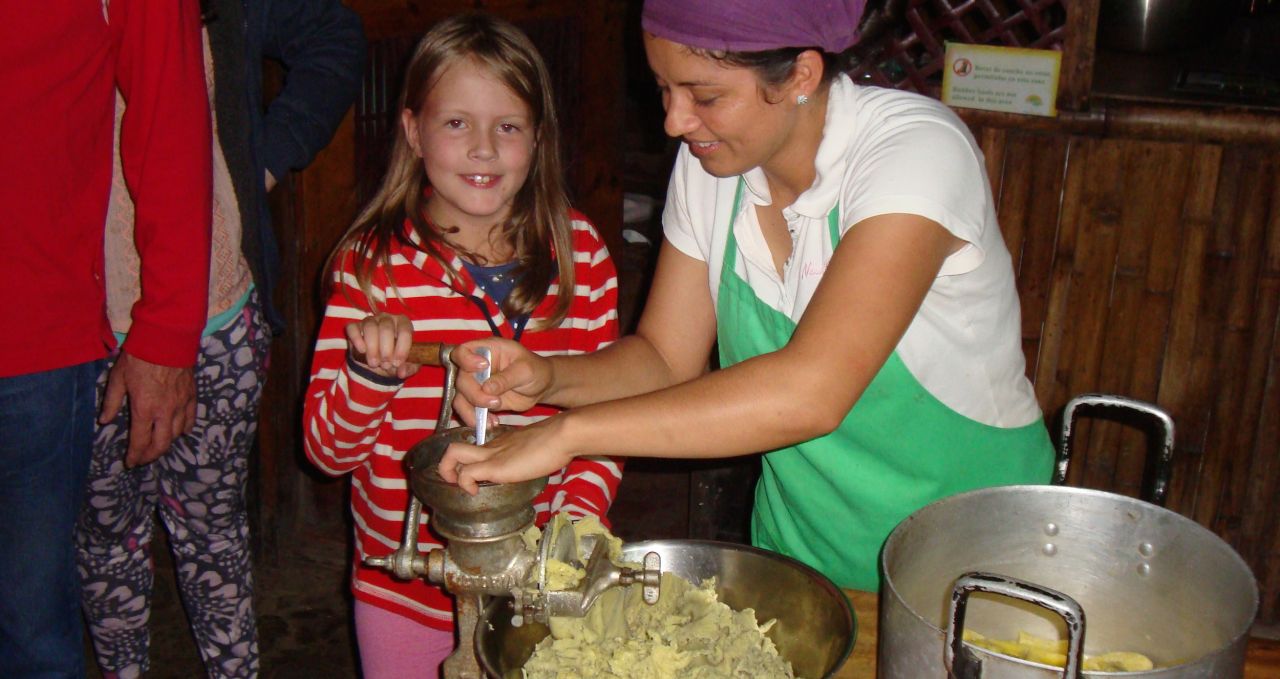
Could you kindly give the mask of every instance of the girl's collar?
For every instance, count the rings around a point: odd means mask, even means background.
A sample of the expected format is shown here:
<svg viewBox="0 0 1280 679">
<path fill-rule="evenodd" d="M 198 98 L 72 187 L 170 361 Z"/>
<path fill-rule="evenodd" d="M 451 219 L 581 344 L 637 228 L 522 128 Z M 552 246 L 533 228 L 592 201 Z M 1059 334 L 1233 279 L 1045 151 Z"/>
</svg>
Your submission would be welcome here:
<svg viewBox="0 0 1280 679">
<path fill-rule="evenodd" d="M 467 269 L 460 255 L 446 243 L 425 244 L 414 228 L 411 220 L 405 219 L 405 230 L 414 258 L 411 262 L 426 275 L 433 276 L 449 289 L 462 296 L 470 298 L 482 308 L 490 323 L 497 327 L 503 326 L 508 322 L 499 304 L 492 300 Z M 447 270 L 427 253 L 426 249 L 432 247 L 447 264 Z"/>
</svg>

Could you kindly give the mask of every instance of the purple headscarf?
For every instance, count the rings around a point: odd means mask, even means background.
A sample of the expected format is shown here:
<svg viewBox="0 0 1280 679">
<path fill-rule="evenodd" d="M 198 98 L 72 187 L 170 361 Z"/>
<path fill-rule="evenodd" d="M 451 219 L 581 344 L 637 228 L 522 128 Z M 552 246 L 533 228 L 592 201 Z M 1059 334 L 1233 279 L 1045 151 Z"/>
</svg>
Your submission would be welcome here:
<svg viewBox="0 0 1280 679">
<path fill-rule="evenodd" d="M 853 45 L 858 39 L 858 28 L 867 0 L 644 0 L 642 24 L 645 31 L 658 37 L 692 47 L 721 51 L 759 51 L 791 47 L 821 47 L 825 52 L 839 53 Z"/>
</svg>

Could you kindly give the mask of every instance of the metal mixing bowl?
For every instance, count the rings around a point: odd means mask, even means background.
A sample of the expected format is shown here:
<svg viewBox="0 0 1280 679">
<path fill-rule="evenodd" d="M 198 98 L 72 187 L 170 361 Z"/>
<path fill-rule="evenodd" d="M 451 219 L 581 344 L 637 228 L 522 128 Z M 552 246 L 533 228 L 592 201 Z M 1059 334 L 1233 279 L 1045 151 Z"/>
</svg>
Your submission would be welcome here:
<svg viewBox="0 0 1280 679">
<path fill-rule="evenodd" d="M 624 544 L 623 558 L 639 562 L 647 552 L 658 552 L 663 568 L 696 583 L 715 576 L 718 597 L 733 609 L 753 608 L 758 621 L 778 620 L 768 633 L 782 657 L 791 662 L 797 676 L 809 679 L 831 676 L 845 661 L 853 647 L 856 634 L 855 616 L 846 597 L 828 578 L 794 559 L 745 545 L 703 540 L 658 540 Z M 546 626 L 530 622 L 518 628 L 510 627 L 511 599 L 492 599 L 482 614 L 475 633 L 476 653 L 484 670 L 495 679 L 519 678 L 521 668 L 536 644 L 549 634 Z"/>
</svg>

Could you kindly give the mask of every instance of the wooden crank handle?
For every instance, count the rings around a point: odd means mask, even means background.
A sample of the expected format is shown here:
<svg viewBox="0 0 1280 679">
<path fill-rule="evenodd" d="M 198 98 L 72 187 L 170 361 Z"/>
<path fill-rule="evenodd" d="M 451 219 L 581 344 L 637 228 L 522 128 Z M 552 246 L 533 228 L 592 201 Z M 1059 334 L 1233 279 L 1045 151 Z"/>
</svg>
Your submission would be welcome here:
<svg viewBox="0 0 1280 679">
<path fill-rule="evenodd" d="M 441 342 L 416 342 L 411 345 L 408 355 L 407 360 L 416 364 L 439 366 L 443 365 L 443 360 L 447 360 L 446 348 L 451 349 L 453 345 L 447 345 Z M 360 352 L 352 351 L 352 357 L 362 363 L 367 363 L 365 355 Z"/>
</svg>

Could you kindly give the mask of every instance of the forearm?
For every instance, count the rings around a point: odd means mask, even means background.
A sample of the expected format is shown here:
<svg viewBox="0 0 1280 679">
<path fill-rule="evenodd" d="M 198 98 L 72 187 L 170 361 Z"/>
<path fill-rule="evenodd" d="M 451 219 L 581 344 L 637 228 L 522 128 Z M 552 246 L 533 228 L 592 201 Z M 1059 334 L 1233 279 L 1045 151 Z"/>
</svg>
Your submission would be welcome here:
<svg viewBox="0 0 1280 679">
<path fill-rule="evenodd" d="M 326 369 L 317 372 L 309 389 L 304 406 L 303 429 L 304 452 L 311 463 L 326 474 L 336 476 L 352 471 L 371 455 L 378 440 L 387 409 L 399 388 L 398 381 L 378 378 L 345 365 L 336 370 Z"/>
<path fill-rule="evenodd" d="M 646 393 L 673 385 L 679 380 L 656 348 L 643 337 L 632 335 L 623 338 L 605 349 L 588 354 L 550 357 L 552 381 L 545 398 L 546 403 L 565 408 L 574 408 Z"/>
<path fill-rule="evenodd" d="M 309 461 L 328 475 L 339 475 L 350 471 L 364 462 L 372 452 L 391 403 L 403 384 L 400 380 L 385 378 L 354 366 L 348 355 L 349 345 L 345 333 L 346 324 L 369 313 L 366 308 L 355 306 L 351 302 L 362 298 L 348 293 L 352 290 L 338 288 L 331 296 L 321 323 L 313 353 L 310 382 L 305 396 L 303 418 L 304 451 Z M 345 259 L 340 263 L 350 271 L 350 262 Z"/>
<path fill-rule="evenodd" d="M 197 2 L 191 0 L 169 3 L 112 3 L 112 18 L 124 22 L 116 82 L 128 105 L 122 121 L 120 148 L 122 167 L 136 206 L 134 241 L 141 259 L 142 296 L 132 309 L 132 327 L 125 347 L 130 353 L 159 365 L 183 367 L 193 365 L 206 318 L 211 214 L 211 156 L 209 111 L 202 65 Z"/>
<path fill-rule="evenodd" d="M 706 285 L 706 265 L 664 243 L 648 298 L 636 332 L 597 352 L 588 354 L 552 358 L 551 385 L 547 393 L 554 405 L 575 407 L 644 394 L 694 379 L 706 371 L 711 348 L 716 338 L 715 308 Z"/>
<path fill-rule="evenodd" d="M 366 44 L 359 16 L 336 0 L 305 0 L 298 2 L 273 2 L 265 26 L 264 56 L 283 62 L 287 73 L 284 88 L 269 106 L 265 118 L 261 154 L 268 171 L 278 180 L 290 170 L 305 167 L 330 140 L 348 108 L 358 93 L 365 60 Z"/>
<path fill-rule="evenodd" d="M 771 450 L 827 434 L 836 428 L 874 375 L 875 365 L 841 371 L 841 388 L 826 392 L 815 370 L 796 369 L 793 363 L 798 358 L 776 351 L 663 390 L 579 408 L 563 414 L 562 433 L 573 454 L 601 453 L 610 455 L 648 457 L 703 458 L 727 457 Z"/>
<path fill-rule="evenodd" d="M 566 413 L 562 427 L 570 453 L 673 457 L 723 457 L 775 449 L 827 434 L 837 428 L 890 356 L 914 316 L 947 254 L 957 246 L 939 226 L 924 219 L 892 215 L 864 221 L 857 232 L 849 234 L 834 256 L 822 282 L 786 345 L 694 380 L 684 381 L 658 392 L 590 406 Z"/>
<path fill-rule="evenodd" d="M 705 458 L 733 456 L 777 449 L 828 434 L 839 427 L 894 350 L 909 325 L 951 246 L 941 227 L 920 217 L 892 215 L 866 220 L 842 241 L 798 324 L 780 348 L 747 358 L 744 351 L 726 368 L 694 379 L 716 334 L 708 300 L 684 294 L 694 304 L 680 304 L 676 289 L 691 290 L 697 267 L 677 255 L 671 270 L 684 286 L 655 286 L 663 301 L 649 328 L 664 341 L 634 344 L 599 360 L 608 369 L 601 381 L 619 379 L 622 385 L 597 384 L 590 392 L 595 396 L 669 383 L 669 388 L 576 408 L 548 420 L 499 437 L 484 447 L 453 444 L 441 464 L 441 474 L 473 494 L 481 481 L 514 482 L 550 473 L 581 455 Z M 591 378 L 585 360 L 555 378 L 565 377 L 559 393 L 570 396 Z M 647 371 L 664 364 L 669 370 L 656 377 Z M 693 327 L 680 333 L 681 321 Z"/>
</svg>

